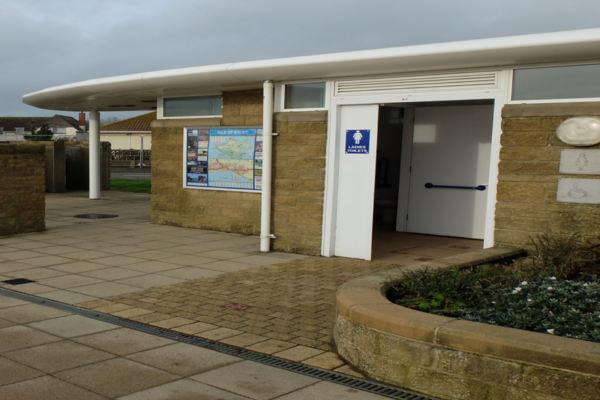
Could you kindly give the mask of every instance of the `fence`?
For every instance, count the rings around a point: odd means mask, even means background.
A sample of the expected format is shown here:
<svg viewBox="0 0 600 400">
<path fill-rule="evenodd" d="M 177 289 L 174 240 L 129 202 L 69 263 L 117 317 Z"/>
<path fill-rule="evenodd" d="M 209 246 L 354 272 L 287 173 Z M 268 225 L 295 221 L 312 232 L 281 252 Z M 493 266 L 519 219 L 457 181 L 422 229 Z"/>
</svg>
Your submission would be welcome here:
<svg viewBox="0 0 600 400">
<path fill-rule="evenodd" d="M 58 139 L 53 136 L 55 135 L 34 135 L 26 134 L 28 135 L 22 134 L 9 134 L 5 133 L 0 135 L 0 142 L 21 142 L 50 141 L 54 141 Z"/>
<path fill-rule="evenodd" d="M 151 150 L 116 150 L 111 150 L 111 166 L 144 167 L 151 166 Z M 143 163 L 140 163 L 141 154 L 143 151 Z"/>
</svg>

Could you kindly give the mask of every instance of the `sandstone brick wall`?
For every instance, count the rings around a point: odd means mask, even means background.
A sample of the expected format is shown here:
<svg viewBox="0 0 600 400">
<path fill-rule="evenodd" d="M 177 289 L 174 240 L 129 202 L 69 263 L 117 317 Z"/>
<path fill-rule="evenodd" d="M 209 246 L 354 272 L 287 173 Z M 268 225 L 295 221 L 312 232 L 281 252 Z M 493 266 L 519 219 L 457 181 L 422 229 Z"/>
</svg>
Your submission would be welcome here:
<svg viewBox="0 0 600 400">
<path fill-rule="evenodd" d="M 273 182 L 273 233 L 278 237 L 273 242 L 273 249 L 313 255 L 321 255 L 321 241 L 325 172 L 325 158 L 327 134 L 327 112 L 308 112 L 304 113 L 280 113 L 276 115 L 274 130 L 280 135 L 274 139 Z"/>
<path fill-rule="evenodd" d="M 45 146 L 34 144 L 0 144 L 0 236 L 40 231 L 45 230 Z"/>
<path fill-rule="evenodd" d="M 260 194 L 228 191 L 183 189 L 183 128 L 198 126 L 262 126 L 262 90 L 223 92 L 223 118 L 202 118 L 157 120 L 152 123 L 153 149 L 152 219 L 154 223 L 256 235 L 260 235 Z M 281 113 L 275 116 L 274 131 L 281 135 L 274 138 L 272 221 L 272 233 L 278 237 L 273 242 L 273 249 L 308 254 L 320 254 L 326 135 L 327 129 L 327 114 L 323 112 Z"/>
<path fill-rule="evenodd" d="M 585 238 L 594 239 L 600 236 L 600 206 L 591 204 L 556 203 L 557 182 L 559 178 L 576 178 L 593 179 L 599 177 L 591 175 L 570 175 L 558 173 L 561 148 L 577 148 L 560 142 L 555 134 L 556 127 L 565 120 L 575 116 L 600 116 L 600 103 L 564 103 L 552 104 L 506 105 L 503 109 L 503 115 L 498 189 L 496 209 L 495 245 L 506 245 L 529 246 L 531 236 L 547 233 L 569 236 L 577 233 Z M 600 145 L 585 148 L 600 149 Z"/>
</svg>

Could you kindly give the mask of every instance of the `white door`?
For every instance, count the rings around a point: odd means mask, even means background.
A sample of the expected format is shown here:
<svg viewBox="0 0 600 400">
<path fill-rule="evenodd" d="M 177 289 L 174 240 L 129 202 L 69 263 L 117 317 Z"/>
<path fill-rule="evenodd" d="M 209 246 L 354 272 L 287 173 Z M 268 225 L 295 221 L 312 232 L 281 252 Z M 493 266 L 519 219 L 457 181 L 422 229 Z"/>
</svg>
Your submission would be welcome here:
<svg viewBox="0 0 600 400">
<path fill-rule="evenodd" d="M 341 106 L 341 120 L 338 139 L 339 144 L 338 151 L 338 178 L 336 219 L 334 255 L 355 258 L 371 260 L 373 212 L 377 141 L 378 115 L 379 109 L 378 105 Z"/>
<path fill-rule="evenodd" d="M 423 107 L 415 109 L 414 130 L 408 208 L 407 231 L 417 233 L 483 239 L 484 233 L 493 115 L 493 105 L 473 106 Z M 484 190 L 470 189 L 481 185 L 486 185 Z M 461 188 L 446 188 L 438 186 L 457 186 Z"/>
</svg>

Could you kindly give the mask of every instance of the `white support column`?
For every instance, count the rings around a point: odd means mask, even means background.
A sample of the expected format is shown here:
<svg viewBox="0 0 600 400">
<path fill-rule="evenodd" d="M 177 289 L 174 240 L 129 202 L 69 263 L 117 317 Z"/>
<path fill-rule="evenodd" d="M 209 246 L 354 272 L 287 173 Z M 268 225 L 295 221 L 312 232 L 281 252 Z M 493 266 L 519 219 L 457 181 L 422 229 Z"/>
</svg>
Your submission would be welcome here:
<svg viewBox="0 0 600 400">
<path fill-rule="evenodd" d="M 273 236 L 270 231 L 271 227 L 271 180 L 272 158 L 273 117 L 273 85 L 272 81 L 265 81 L 263 85 L 263 167 L 261 203 L 261 231 L 260 250 L 263 252 L 270 252 L 270 241 Z"/>
<path fill-rule="evenodd" d="M 93 200 L 96 199 L 100 199 L 101 195 L 100 184 L 101 180 L 100 153 L 100 113 L 96 110 L 91 110 L 89 114 L 89 198 Z"/>
</svg>

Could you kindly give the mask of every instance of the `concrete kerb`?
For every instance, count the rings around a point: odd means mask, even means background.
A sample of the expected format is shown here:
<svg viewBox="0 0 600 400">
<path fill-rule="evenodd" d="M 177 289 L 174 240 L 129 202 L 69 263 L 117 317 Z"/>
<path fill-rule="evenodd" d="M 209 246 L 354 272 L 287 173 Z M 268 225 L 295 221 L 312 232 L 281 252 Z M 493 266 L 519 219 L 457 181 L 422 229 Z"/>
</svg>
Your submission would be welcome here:
<svg viewBox="0 0 600 400">
<path fill-rule="evenodd" d="M 334 334 L 338 352 L 351 364 L 375 379 L 421 391 L 424 387 L 412 383 L 410 369 L 415 367 L 406 362 L 398 362 L 383 352 L 382 343 L 391 340 L 402 344 L 425 346 L 428 352 L 438 353 L 448 351 L 465 355 L 469 354 L 487 362 L 513 363 L 518 364 L 523 372 L 516 385 L 524 385 L 526 372 L 532 368 L 543 368 L 550 376 L 553 372 L 566 377 L 567 382 L 580 380 L 584 377 L 591 378 L 600 390 L 600 344 L 538 333 L 449 318 L 421 312 L 396 305 L 387 300 L 385 294 L 392 281 L 400 279 L 406 271 L 423 268 L 447 268 L 452 266 L 463 268 L 521 255 L 523 251 L 510 248 L 491 248 L 404 267 L 357 278 L 340 287 L 336 295 L 337 319 Z M 474 376 L 488 389 L 471 392 L 463 397 L 468 399 L 493 398 L 498 391 L 494 382 L 488 382 L 480 376 Z M 444 375 L 433 363 L 429 367 L 437 380 Z M 398 376 L 389 373 L 390 364 L 406 371 Z M 464 375 L 459 374 L 454 378 L 474 378 Z"/>
</svg>

